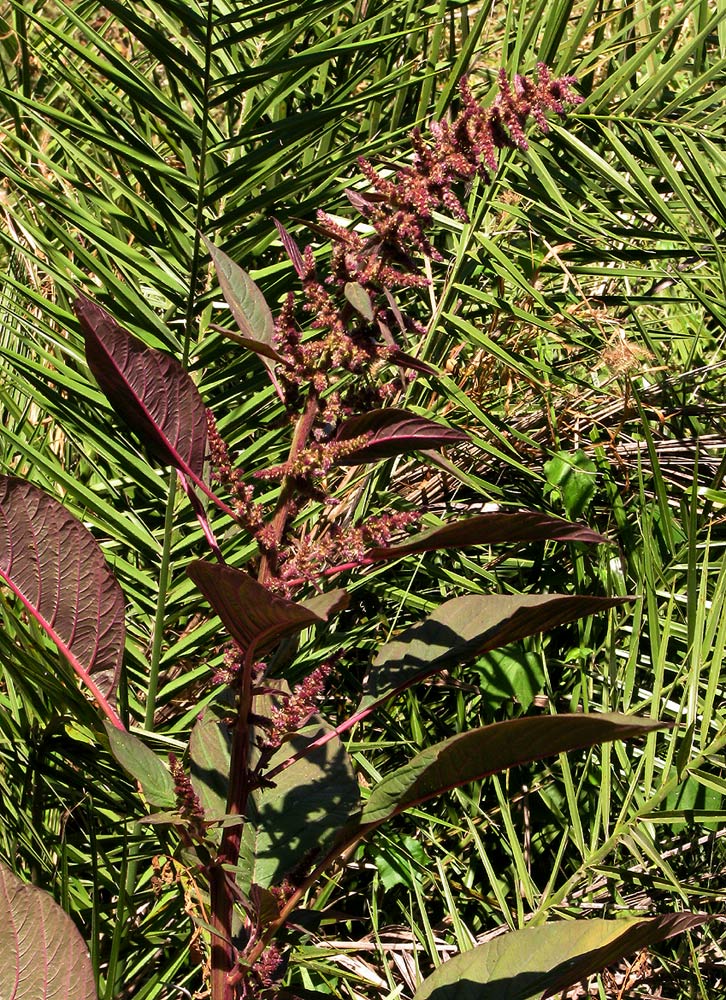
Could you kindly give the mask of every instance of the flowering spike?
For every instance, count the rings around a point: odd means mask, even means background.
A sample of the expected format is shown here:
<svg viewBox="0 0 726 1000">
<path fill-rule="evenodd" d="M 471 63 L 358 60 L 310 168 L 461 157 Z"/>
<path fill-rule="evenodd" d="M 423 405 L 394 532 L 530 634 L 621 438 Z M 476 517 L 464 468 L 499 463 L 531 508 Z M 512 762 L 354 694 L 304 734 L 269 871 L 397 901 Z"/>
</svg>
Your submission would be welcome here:
<svg viewBox="0 0 726 1000">
<path fill-rule="evenodd" d="M 271 714 L 271 729 L 264 741 L 265 746 L 273 748 L 279 746 L 286 735 L 299 730 L 311 716 L 324 692 L 325 684 L 334 660 L 330 659 L 314 669 L 293 691 L 280 705 L 274 707 Z"/>
<path fill-rule="evenodd" d="M 213 469 L 213 476 L 229 490 L 233 498 L 232 506 L 237 520 L 250 534 L 255 535 L 264 525 L 263 509 L 255 502 L 253 491 L 244 481 L 242 472 L 232 466 L 227 445 L 217 427 L 213 413 L 207 409 L 207 429 L 210 461 Z"/>
<path fill-rule="evenodd" d="M 205 834 L 204 817 L 204 810 L 188 776 L 185 772 L 181 763 L 172 751 L 168 756 L 170 770 L 174 780 L 178 811 L 186 821 L 188 832 L 195 839 L 202 840 Z"/>
</svg>

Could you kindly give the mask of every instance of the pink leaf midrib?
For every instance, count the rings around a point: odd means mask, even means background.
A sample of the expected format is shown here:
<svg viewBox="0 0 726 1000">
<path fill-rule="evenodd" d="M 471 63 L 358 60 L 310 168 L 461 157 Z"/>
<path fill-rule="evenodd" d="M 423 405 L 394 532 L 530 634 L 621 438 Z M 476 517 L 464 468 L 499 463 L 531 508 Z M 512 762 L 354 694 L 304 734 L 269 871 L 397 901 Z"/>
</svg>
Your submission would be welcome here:
<svg viewBox="0 0 726 1000">
<path fill-rule="evenodd" d="M 179 452 L 176 446 L 167 435 L 163 428 L 155 419 L 139 394 L 135 386 L 131 384 L 124 371 L 115 360 L 114 356 L 104 342 L 94 330 L 91 335 L 110 363 L 114 370 L 121 379 L 145 416 L 165 443 L 180 469 L 196 483 L 201 486 L 199 477 Z"/>
<path fill-rule="evenodd" d="M 5 571 L 0 568 L 0 577 L 33 617 L 48 634 L 96 699 L 109 720 L 115 727 L 125 731 L 125 727 L 106 697 L 100 690 L 87 669 L 83 666 L 65 641 L 41 612 L 39 608 L 35 606 L 7 575 Z"/>
</svg>

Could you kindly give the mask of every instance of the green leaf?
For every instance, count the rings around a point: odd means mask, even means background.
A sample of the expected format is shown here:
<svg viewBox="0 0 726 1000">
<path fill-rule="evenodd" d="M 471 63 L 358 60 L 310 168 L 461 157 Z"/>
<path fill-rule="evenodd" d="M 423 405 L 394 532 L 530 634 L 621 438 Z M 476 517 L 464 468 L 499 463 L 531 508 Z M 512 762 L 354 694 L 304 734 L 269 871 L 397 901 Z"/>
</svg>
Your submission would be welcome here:
<svg viewBox="0 0 726 1000">
<path fill-rule="evenodd" d="M 533 652 L 528 652 L 517 645 L 510 649 L 492 650 L 477 661 L 474 668 L 479 675 L 479 682 L 484 703 L 491 709 L 495 709 L 505 702 L 515 699 L 524 711 L 528 709 L 534 698 L 542 689 L 545 677 L 541 656 Z"/>
<path fill-rule="evenodd" d="M 320 852 L 360 808 L 359 788 L 351 760 L 337 735 L 299 759 L 274 777 L 274 787 L 258 789 L 253 794 L 242 839 L 238 878 L 243 891 L 248 891 L 250 884 L 255 883 L 265 888 L 275 884 L 297 866 L 311 867 Z M 268 766 L 271 771 L 295 754 L 304 753 L 312 741 L 332 730 L 318 718 L 314 724 L 293 735 L 272 756 Z"/>
<path fill-rule="evenodd" d="M 387 698 L 434 672 L 469 661 L 482 653 L 596 612 L 620 605 L 629 599 L 548 594 L 544 595 L 469 595 L 453 599 L 440 606 L 429 618 L 405 631 L 397 638 L 381 647 L 364 682 L 364 693 L 357 710 L 367 712 Z"/>
<path fill-rule="evenodd" d="M 378 824 L 407 809 L 448 790 L 515 766 L 564 752 L 588 747 L 612 740 L 640 736 L 668 725 L 658 721 L 617 714 L 565 714 L 510 720 L 479 728 L 450 738 L 424 750 L 405 765 L 384 778 L 373 790 L 362 811 L 361 825 Z"/>
<path fill-rule="evenodd" d="M 581 450 L 571 451 L 562 451 L 557 453 L 543 466 L 548 484 L 561 495 L 563 505 L 567 516 L 574 519 L 582 516 L 595 494 L 597 470 L 595 463 Z"/>
<path fill-rule="evenodd" d="M 372 859 L 377 869 L 382 886 L 388 891 L 399 885 L 410 887 L 414 874 L 414 863 L 424 870 L 429 866 L 429 859 L 420 841 L 410 836 L 403 836 L 401 840 L 397 839 L 395 844 L 388 843 L 384 849 L 378 850 L 374 849 L 372 853 Z"/>
<path fill-rule="evenodd" d="M 148 803 L 161 809 L 172 809 L 177 805 L 173 779 L 167 765 L 133 733 L 119 730 L 109 723 L 104 723 L 113 755 L 118 762 L 139 784 Z"/>
<path fill-rule="evenodd" d="M 248 892 L 253 883 L 263 888 L 275 884 L 297 865 L 310 862 L 359 809 L 360 802 L 358 785 L 350 758 L 337 736 L 306 753 L 310 743 L 332 729 L 318 717 L 314 717 L 314 723 L 287 739 L 265 764 L 264 771 L 275 769 L 299 753 L 305 755 L 275 775 L 273 786 L 256 789 L 249 799 L 241 843 L 238 879 L 243 891 Z M 191 780 L 209 821 L 224 820 L 227 804 L 231 743 L 230 727 L 226 719 L 230 709 L 222 705 L 208 707 L 193 727 L 190 742 Z M 255 713 L 269 715 L 270 698 L 266 695 L 255 698 Z"/>
<path fill-rule="evenodd" d="M 194 789 L 200 800 L 207 820 L 217 820 L 222 818 L 226 812 L 230 765 L 231 737 L 230 726 L 220 717 L 223 710 L 219 705 L 206 708 L 193 726 L 190 738 L 189 750 L 191 766 L 191 779 Z M 227 715 L 234 710 L 228 706 Z"/>
<path fill-rule="evenodd" d="M 544 996 L 552 996 L 621 958 L 666 938 L 699 925 L 707 919 L 705 915 L 686 913 L 659 915 L 651 919 L 627 918 L 620 920 L 594 919 L 553 923 L 512 932 L 493 939 L 444 963 L 417 990 L 413 1000 L 537 1000 Z"/>
<path fill-rule="evenodd" d="M 353 308 L 364 318 L 370 322 L 374 321 L 374 314 L 369 293 L 359 282 L 350 281 L 345 284 L 344 291 L 345 297 Z"/>
<path fill-rule="evenodd" d="M 274 373 L 275 363 L 284 361 L 274 347 L 274 339 L 275 329 L 273 316 L 260 289 L 247 273 L 204 236 L 202 238 L 211 256 L 224 297 L 240 330 L 240 336 L 233 338 L 261 356 L 273 383 L 277 387 L 277 380 Z"/>
<path fill-rule="evenodd" d="M 4 864 L 0 863 L 0 996 L 5 1000 L 66 1000 L 71 996 L 76 1000 L 96 1000 L 95 979 L 87 948 L 75 924 L 47 892 L 22 882 Z"/>
</svg>

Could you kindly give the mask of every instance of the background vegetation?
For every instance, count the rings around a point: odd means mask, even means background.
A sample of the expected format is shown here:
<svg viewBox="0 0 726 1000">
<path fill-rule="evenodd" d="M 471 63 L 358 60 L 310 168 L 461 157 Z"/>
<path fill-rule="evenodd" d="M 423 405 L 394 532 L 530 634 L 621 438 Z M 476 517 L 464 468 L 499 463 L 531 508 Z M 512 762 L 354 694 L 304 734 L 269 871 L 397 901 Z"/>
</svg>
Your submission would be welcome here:
<svg viewBox="0 0 726 1000">
<path fill-rule="evenodd" d="M 70 299 L 84 289 L 147 343 L 170 350 L 190 368 L 245 470 L 284 461 L 287 439 L 279 405 L 258 360 L 221 337 L 212 324 L 227 322 L 199 235 L 203 231 L 252 274 L 274 304 L 297 282 L 273 226 L 274 216 L 326 260 L 325 239 L 305 226 L 319 209 L 350 218 L 345 189 L 359 182 L 357 155 L 381 164 L 406 160 L 409 129 L 448 114 L 464 72 L 479 99 L 493 93 L 498 69 L 526 73 L 540 60 L 577 78 L 586 102 L 523 153 L 507 154 L 494 181 L 469 191 L 469 224 L 438 218 L 431 290 L 410 304 L 427 330 L 407 346 L 441 372 L 417 378 L 400 401 L 466 429 L 475 443 L 456 456 L 464 474 L 432 464 L 392 462 L 367 479 L 342 483 L 339 497 L 361 518 L 386 502 L 425 509 L 427 522 L 494 503 L 581 518 L 615 542 L 595 553 L 544 545 L 506 553 L 428 554 L 405 566 L 373 570 L 353 584 L 346 680 L 331 698 L 354 699 L 369 648 L 449 595 L 507 589 L 638 595 L 633 606 L 482 658 L 379 717 L 378 735 L 349 743 L 363 776 L 376 777 L 416 749 L 469 725 L 551 707 L 636 712 L 680 723 L 641 747 L 618 744 L 485 782 L 407 818 L 363 849 L 311 904 L 323 912 L 324 946 L 311 935 L 296 975 L 302 984 L 345 996 L 410 996 L 417 973 L 500 927 L 575 911 L 600 915 L 641 908 L 723 910 L 726 858 L 724 649 L 726 645 L 724 319 L 726 288 L 724 162 L 726 15 L 703 3 L 540 0 L 522 5 L 406 2 L 202 3 L 35 2 L 3 4 L 0 170 L 2 466 L 55 494 L 97 534 L 130 605 L 125 687 L 132 716 L 145 724 L 158 750 L 177 750 L 212 688 L 219 657 L 217 624 L 189 611 L 193 587 L 183 571 L 202 539 L 187 502 L 120 430 L 88 373 Z M 194 887 L 164 859 L 166 844 L 129 822 L 135 792 L 93 738 L 95 710 L 57 676 L 55 657 L 4 596 L 0 642 L 0 857 L 57 898 L 74 915 L 90 945 L 104 997 L 169 998 L 201 986 L 188 953 L 200 946 L 186 913 L 195 913 Z M 616 997 L 627 974 L 649 995 L 711 997 L 726 989 L 718 920 L 594 987 Z M 242 543 L 239 565 L 254 553 Z"/>
</svg>

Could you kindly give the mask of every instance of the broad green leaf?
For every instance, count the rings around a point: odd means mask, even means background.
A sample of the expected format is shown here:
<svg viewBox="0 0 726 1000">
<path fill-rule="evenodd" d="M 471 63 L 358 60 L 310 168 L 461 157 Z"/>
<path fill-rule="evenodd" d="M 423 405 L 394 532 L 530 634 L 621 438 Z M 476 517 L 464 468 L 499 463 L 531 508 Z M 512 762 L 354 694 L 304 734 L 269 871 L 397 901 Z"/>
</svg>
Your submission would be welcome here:
<svg viewBox="0 0 726 1000">
<path fill-rule="evenodd" d="M 374 844 L 369 848 L 373 862 L 376 866 L 382 886 L 388 891 L 399 885 L 410 886 L 415 866 L 426 869 L 430 862 L 427 853 L 420 840 L 408 835 L 396 839 L 395 844 L 389 842 L 381 849 Z"/>
<path fill-rule="evenodd" d="M 605 742 L 644 735 L 667 725 L 658 721 L 616 714 L 595 715 L 583 713 L 515 719 L 483 727 L 452 737 L 425 750 L 405 765 L 384 778 L 373 790 L 362 810 L 361 825 L 378 824 L 407 809 L 450 789 L 521 764 L 527 763 L 560 753 L 593 746 Z"/>
<path fill-rule="evenodd" d="M 241 845 L 238 880 L 244 892 L 254 883 L 265 888 L 279 883 L 284 876 L 299 866 L 307 870 L 326 846 L 360 808 L 359 788 L 351 759 L 337 736 L 311 751 L 274 776 L 274 787 L 259 789 L 253 793 Z M 330 732 L 332 728 L 319 720 L 287 739 L 273 755 L 266 770 L 276 768 L 296 754 L 303 753 L 313 740 Z"/>
<path fill-rule="evenodd" d="M 354 281 L 350 281 L 345 284 L 344 291 L 345 297 L 353 308 L 364 318 L 370 322 L 374 320 L 374 314 L 369 292 L 359 283 Z"/>
<path fill-rule="evenodd" d="M 73 921 L 48 893 L 17 878 L 10 869 L 0 862 L 0 997 L 4 1000 L 76 1000 L 96 1000 L 95 978 L 87 947 Z"/>
<path fill-rule="evenodd" d="M 0 480 L 0 581 L 4 582 L 56 645 L 97 700 L 109 720 L 118 728 L 124 728 L 113 707 L 125 643 L 125 604 L 122 591 L 106 563 L 102 550 L 88 529 L 56 500 L 35 486 L 18 478 L 1 475 Z"/>
<path fill-rule="evenodd" d="M 676 913 L 648 918 L 624 918 L 620 920 L 591 919 L 553 923 L 507 933 L 454 957 L 439 967 L 415 993 L 414 1000 L 538 1000 L 555 995 L 619 959 L 664 939 L 702 924 L 707 918 L 704 914 Z"/>
<path fill-rule="evenodd" d="M 474 667 L 479 676 L 479 684 L 483 701 L 490 709 L 497 709 L 504 703 L 515 699 L 522 710 L 527 711 L 535 696 L 543 689 L 545 678 L 542 657 L 533 652 L 525 651 L 519 644 L 508 648 L 490 651 L 477 660 Z"/>
<path fill-rule="evenodd" d="M 261 356 L 274 385 L 278 385 L 275 375 L 275 363 L 284 361 L 274 347 L 275 326 L 273 316 L 260 289 L 247 273 L 221 250 L 205 237 L 202 237 L 213 262 L 222 292 L 240 331 L 240 336 L 232 337 Z"/>
<path fill-rule="evenodd" d="M 152 806 L 162 809 L 173 809 L 176 804 L 174 784 L 167 762 L 163 761 L 132 732 L 120 731 L 106 721 L 105 726 L 113 755 L 126 772 L 138 782 L 148 803 Z"/>
<path fill-rule="evenodd" d="M 575 518 L 581 517 L 595 494 L 597 469 L 595 464 L 581 449 L 569 452 L 563 451 L 557 453 L 543 466 L 548 484 L 560 493 L 565 511 L 568 517 Z"/>
<path fill-rule="evenodd" d="M 382 701 L 434 672 L 470 661 L 483 652 L 500 647 L 519 639 L 627 602 L 628 598 L 611 598 L 547 594 L 543 595 L 468 595 L 447 601 L 424 621 L 410 628 L 380 649 L 364 682 L 364 694 L 357 710 L 368 712 Z"/>
<path fill-rule="evenodd" d="M 231 742 L 231 728 L 229 722 L 224 719 L 222 706 L 208 706 L 195 723 L 191 732 L 189 748 L 191 780 L 205 813 L 207 821 L 220 820 L 226 814 L 230 764 Z M 227 716 L 235 710 L 230 705 Z"/>
</svg>

